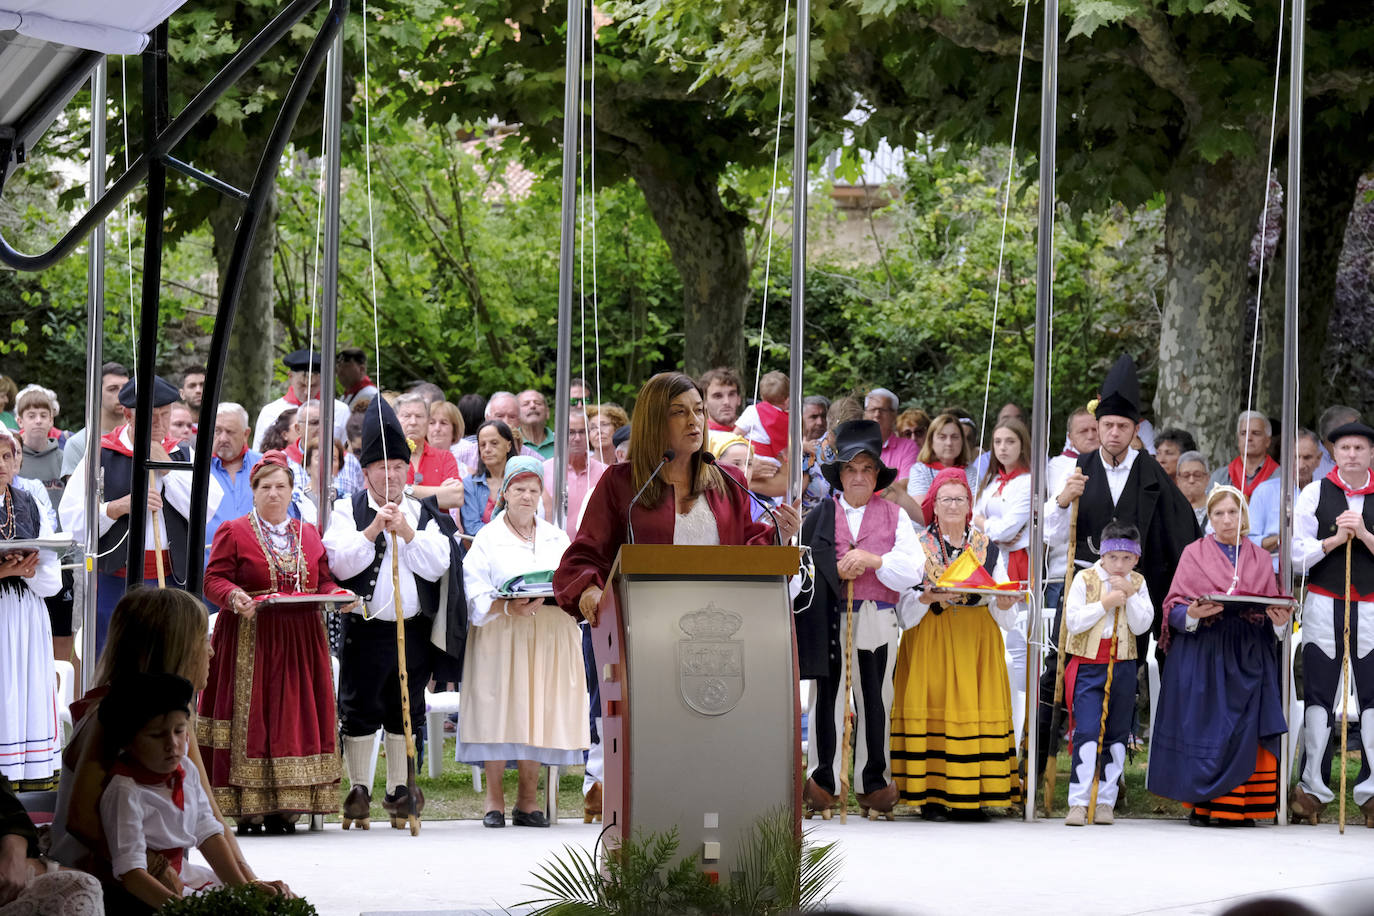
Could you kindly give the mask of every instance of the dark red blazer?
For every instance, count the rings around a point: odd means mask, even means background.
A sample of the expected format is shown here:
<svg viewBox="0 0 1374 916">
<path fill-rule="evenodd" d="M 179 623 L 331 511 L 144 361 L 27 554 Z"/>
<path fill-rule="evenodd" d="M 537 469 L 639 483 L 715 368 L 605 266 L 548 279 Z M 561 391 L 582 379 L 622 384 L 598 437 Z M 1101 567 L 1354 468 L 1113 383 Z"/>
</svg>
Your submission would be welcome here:
<svg viewBox="0 0 1374 916">
<path fill-rule="evenodd" d="M 590 495 L 576 538 L 565 552 L 554 577 L 555 596 L 560 607 L 578 619 L 582 619 L 578 605 L 582 593 L 589 585 L 604 588 L 612 565 L 621 546 L 627 542 L 626 511 L 636 491 L 630 463 L 621 463 L 608 468 Z M 751 502 L 742 489 L 728 485 L 726 491 L 706 490 L 704 497 L 717 522 L 719 540 L 722 545 L 771 544 L 775 538 L 772 525 L 752 520 Z M 635 504 L 632 515 L 636 544 L 672 544 L 675 524 L 675 500 L 670 486 L 657 507 L 645 507 L 642 502 Z M 744 483 L 741 473 L 733 467 L 717 465 L 721 471 Z"/>
<path fill-rule="evenodd" d="M 203 592 L 206 599 L 218 607 L 225 607 L 228 596 L 236 586 L 253 595 L 269 593 L 271 584 L 266 558 L 253 530 L 250 514 L 224 523 L 217 529 L 205 573 Z M 307 580 L 297 591 L 327 594 L 339 590 L 331 575 L 321 537 L 314 526 L 294 519 L 290 522 L 300 533 L 305 559 Z M 285 583 L 278 583 L 280 589 Z"/>
</svg>

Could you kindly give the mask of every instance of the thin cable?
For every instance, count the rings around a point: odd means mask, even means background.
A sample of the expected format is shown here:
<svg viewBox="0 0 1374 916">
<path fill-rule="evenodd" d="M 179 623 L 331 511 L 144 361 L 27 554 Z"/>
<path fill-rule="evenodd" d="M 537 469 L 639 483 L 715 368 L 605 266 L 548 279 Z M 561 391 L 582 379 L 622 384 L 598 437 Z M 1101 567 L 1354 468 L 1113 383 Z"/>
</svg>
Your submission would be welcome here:
<svg viewBox="0 0 1374 916">
<path fill-rule="evenodd" d="M 126 195 L 123 202 L 125 216 L 126 246 L 126 267 L 129 295 L 129 322 L 132 353 L 131 370 L 137 378 L 138 347 L 135 314 L 135 301 L 132 253 L 133 220 L 130 199 L 132 195 Z M 123 149 L 125 173 L 130 169 L 129 121 L 127 97 L 127 75 L 125 63 L 126 57 L 121 54 L 121 97 L 122 111 L 121 124 L 123 136 Z M 90 371 L 94 371 L 95 367 L 90 367 Z"/>
<path fill-rule="evenodd" d="M 754 404 L 758 401 L 766 326 L 767 308 L 771 270 L 771 258 L 774 236 L 773 229 L 777 188 L 777 182 L 785 91 L 787 32 L 790 15 L 790 0 L 785 0 L 780 53 L 778 113 L 776 119 L 773 162 L 768 205 L 768 218 L 764 228 L 766 239 L 765 265 L 761 301 L 761 316 L 753 394 Z M 744 472 L 746 481 L 751 477 L 754 451 L 751 443 L 747 451 L 746 465 Z M 806 194 L 808 176 L 804 174 L 800 179 L 800 193 Z M 792 184 L 792 194 L 798 193 L 798 178 L 794 174 Z M 796 384 L 798 380 L 790 379 L 788 384 Z M 800 418 L 792 418 L 792 422 L 798 422 Z"/>
<path fill-rule="evenodd" d="M 1009 147 L 1006 186 L 1003 202 L 997 268 L 994 283 L 994 304 L 990 329 L 987 366 L 985 381 L 985 394 L 979 430 L 980 440 L 979 445 L 980 453 L 987 438 L 987 419 L 990 396 L 990 387 L 995 347 L 1006 239 L 1012 183 L 1014 175 L 1016 133 L 1019 120 L 1019 107 L 1023 77 L 1030 3 L 1026 3 L 1023 8 L 1023 17 L 1016 86 L 1014 97 L 1013 117 Z M 1050 244 L 1049 240 L 1042 240 L 1040 244 Z"/>
<path fill-rule="evenodd" d="M 1264 192 L 1260 223 L 1260 236 L 1252 343 L 1246 407 L 1246 443 L 1248 439 L 1250 421 L 1249 414 L 1253 407 L 1260 324 L 1269 213 L 1271 199 L 1273 156 L 1282 70 L 1284 32 L 1283 28 L 1286 0 L 1280 0 L 1276 46 L 1276 59 L 1270 127 L 1267 150 L 1266 168 L 1264 172 Z M 1242 559 L 1238 535 L 1236 563 L 1232 582 L 1228 594 L 1234 593 L 1240 582 Z M 1245 458 L 1241 455 L 1242 493 L 1244 488 Z M 1284 430 L 1283 435 L 1290 435 L 1291 431 Z M 1290 199 L 1288 206 L 1294 205 Z"/>
</svg>

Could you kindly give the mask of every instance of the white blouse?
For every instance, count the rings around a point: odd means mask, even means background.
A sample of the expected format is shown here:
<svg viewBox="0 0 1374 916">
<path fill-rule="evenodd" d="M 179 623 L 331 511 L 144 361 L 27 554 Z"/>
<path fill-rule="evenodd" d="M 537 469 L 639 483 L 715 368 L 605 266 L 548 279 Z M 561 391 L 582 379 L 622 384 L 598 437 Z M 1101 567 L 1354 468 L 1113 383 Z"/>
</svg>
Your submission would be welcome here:
<svg viewBox="0 0 1374 916">
<path fill-rule="evenodd" d="M 986 485 L 978 498 L 973 511 L 975 516 L 985 515 L 984 531 L 1002 550 L 1011 551 L 1029 548 L 1029 526 L 1031 503 L 1031 474 L 1023 473 L 1000 486 L 995 478 Z"/>
<path fill-rule="evenodd" d="M 556 569 L 564 552 L 571 544 L 566 532 L 552 524 L 536 517 L 534 544 L 527 542 L 514 533 L 506 522 L 502 511 L 477 533 L 463 562 L 464 583 L 470 622 L 473 626 L 483 626 L 501 614 L 491 613 L 499 586 L 515 576 L 532 572 Z"/>
</svg>

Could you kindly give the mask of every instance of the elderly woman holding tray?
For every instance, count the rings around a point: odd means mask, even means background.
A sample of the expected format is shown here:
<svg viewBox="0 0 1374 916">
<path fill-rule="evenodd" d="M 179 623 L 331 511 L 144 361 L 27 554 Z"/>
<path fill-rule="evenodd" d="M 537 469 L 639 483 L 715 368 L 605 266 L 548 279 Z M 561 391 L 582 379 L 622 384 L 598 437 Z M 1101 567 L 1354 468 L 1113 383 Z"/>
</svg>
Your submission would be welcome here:
<svg viewBox="0 0 1374 916">
<path fill-rule="evenodd" d="M 553 597 L 502 598 L 501 587 L 513 577 L 556 569 L 570 540 L 560 528 L 537 517 L 543 493 L 543 462 L 520 455 L 507 460 L 493 519 L 478 532 L 462 565 L 471 626 L 466 644 L 456 760 L 486 765 L 486 827 L 505 827 L 502 775 L 507 760 L 517 760 L 518 783 L 512 819 L 515 826 L 548 827 L 548 821 L 535 800 L 540 765 L 568 766 L 583 764 L 583 750 L 590 746 L 581 634 L 575 621 L 553 604 Z"/>
<path fill-rule="evenodd" d="M 904 802 L 921 806 L 924 819 L 986 821 L 985 808 L 1006 808 L 1020 799 L 1008 674 L 1004 659 L 1003 629 L 1014 625 L 1017 594 L 997 595 L 989 608 L 989 596 L 950 591 L 936 585 L 956 560 L 971 552 L 978 565 L 1000 583 L 1006 580 L 1006 556 L 986 534 L 970 526 L 972 495 L 964 468 L 946 468 L 935 477 L 931 487 L 934 520 L 918 536 L 926 576 L 914 599 L 904 596 L 898 612 L 909 627 L 901 638 L 895 671 L 891 739 L 893 773 Z"/>
<path fill-rule="evenodd" d="M 1181 556 L 1164 608 L 1168 624 L 1161 635 L 1161 648 L 1168 653 L 1152 735 L 1147 786 L 1152 793 L 1182 801 L 1191 811 L 1188 822 L 1198 826 L 1249 826 L 1277 815 L 1279 741 L 1287 730 L 1280 684 L 1279 645 L 1275 630 L 1289 625 L 1291 608 L 1281 605 L 1218 603 L 1203 596 L 1223 594 L 1280 598 L 1268 553 L 1245 537 L 1249 526 L 1247 503 L 1238 489 L 1218 485 L 1207 498 L 1208 519 L 1214 532 L 1188 545 Z"/>
<path fill-rule="evenodd" d="M 264 825 L 269 832 L 288 832 L 302 813 L 330 813 L 338 808 L 339 763 L 331 666 L 324 624 L 318 604 L 260 606 L 255 597 L 278 593 L 347 594 L 333 582 L 320 536 L 314 527 L 287 516 L 294 484 L 284 452 L 268 451 L 250 475 L 254 510 L 220 526 L 205 572 L 204 597 L 221 608 L 213 635 L 213 663 L 200 701 L 197 734 L 214 797 L 225 816 L 237 819 L 241 833 Z"/>
</svg>

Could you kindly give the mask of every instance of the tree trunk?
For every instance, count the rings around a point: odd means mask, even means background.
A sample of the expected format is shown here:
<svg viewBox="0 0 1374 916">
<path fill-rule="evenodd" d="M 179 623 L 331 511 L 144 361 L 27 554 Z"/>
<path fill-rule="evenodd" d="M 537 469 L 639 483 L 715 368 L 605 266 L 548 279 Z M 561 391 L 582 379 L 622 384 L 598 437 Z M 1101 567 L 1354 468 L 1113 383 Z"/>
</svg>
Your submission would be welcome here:
<svg viewBox="0 0 1374 916">
<path fill-rule="evenodd" d="M 683 175 L 680 163 L 661 162 L 632 148 L 629 168 L 670 251 L 673 262 L 682 280 L 685 342 L 684 371 L 695 376 L 717 365 L 743 369 L 744 349 L 744 312 L 749 279 L 744 233 L 746 218 L 727 209 L 719 194 L 717 173 Z"/>
<path fill-rule="evenodd" d="M 1363 407 L 1374 399 L 1374 286 L 1370 279 L 1374 258 L 1374 203 L 1366 198 L 1374 187 L 1372 180 L 1363 177 L 1353 188 L 1348 186 L 1340 203 L 1333 207 L 1329 201 L 1313 202 L 1313 209 L 1325 205 L 1336 211 L 1331 217 L 1344 232 L 1332 232 L 1330 225 L 1320 227 L 1330 234 L 1327 249 L 1336 249 L 1330 277 L 1318 278 L 1328 310 L 1323 314 L 1310 305 L 1311 315 L 1308 323 L 1316 333 L 1306 334 L 1302 366 L 1315 366 L 1320 356 L 1321 378 L 1310 372 L 1304 380 L 1302 403 L 1314 414 L 1335 403 Z M 1307 221 L 1309 217 L 1308 200 L 1303 197 L 1304 245 L 1308 244 Z M 1310 279 L 1304 273 L 1303 292 L 1308 296 Z"/>
<path fill-rule="evenodd" d="M 1168 270 L 1159 352 L 1159 378 L 1155 398 L 1156 426 L 1178 426 L 1193 433 L 1203 453 L 1214 462 L 1231 459 L 1235 453 L 1234 422 L 1244 403 L 1250 334 L 1242 332 L 1246 298 L 1254 293 L 1248 270 L 1249 246 L 1263 198 L 1264 172 L 1262 163 L 1241 162 L 1229 157 L 1214 165 L 1177 166 L 1171 174 L 1166 195 L 1165 242 Z"/>
<path fill-rule="evenodd" d="M 268 198 L 248 260 L 247 269 L 234 317 L 227 358 L 224 370 L 221 400 L 240 403 L 255 417 L 258 408 L 279 395 L 273 382 L 275 355 L 274 347 L 273 262 L 277 205 L 274 192 Z M 243 208 L 239 202 L 222 197 L 209 216 L 214 239 L 213 249 L 220 276 L 220 289 L 227 273 Z M 255 160 L 236 167 L 228 161 L 217 163 L 216 175 L 247 191 L 256 164 Z"/>
</svg>

